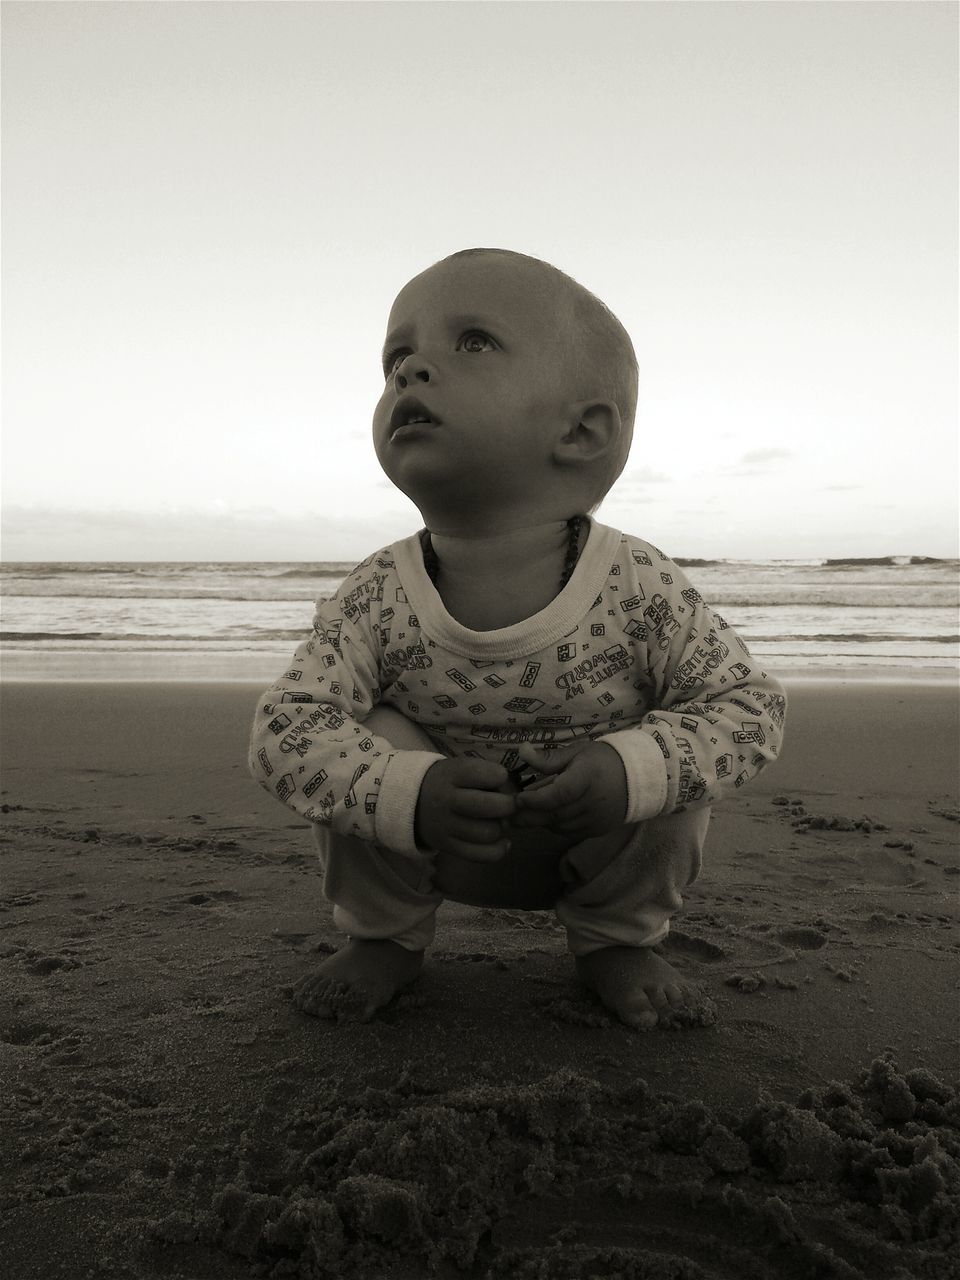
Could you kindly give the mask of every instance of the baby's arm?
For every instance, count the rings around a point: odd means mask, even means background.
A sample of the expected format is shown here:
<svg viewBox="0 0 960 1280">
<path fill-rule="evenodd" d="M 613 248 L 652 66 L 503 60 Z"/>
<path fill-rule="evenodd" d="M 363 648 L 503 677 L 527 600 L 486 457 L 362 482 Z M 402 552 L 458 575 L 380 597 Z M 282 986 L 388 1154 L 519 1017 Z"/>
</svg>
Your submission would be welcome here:
<svg viewBox="0 0 960 1280">
<path fill-rule="evenodd" d="M 419 854 L 413 827 L 421 781 L 433 764 L 446 758 L 439 752 L 394 749 L 385 738 L 367 730 L 364 722 L 380 699 L 379 644 L 374 625 L 380 612 L 375 583 L 365 597 L 370 607 L 363 613 L 352 604 L 366 583 L 363 566 L 347 578 L 336 598 L 318 603 L 312 634 L 297 648 L 288 671 L 261 698 L 254 721 L 249 758 L 251 773 L 266 790 L 306 819 L 410 855 Z"/>
<path fill-rule="evenodd" d="M 628 822 L 683 810 L 690 805 L 715 802 L 744 785 L 779 755 L 786 707 L 785 691 L 779 681 L 761 668 L 734 629 L 705 603 L 681 568 L 661 555 L 661 562 L 638 573 L 637 589 L 648 603 L 645 609 L 647 705 L 654 705 L 638 725 L 602 737 L 621 755 L 628 781 Z"/>
<path fill-rule="evenodd" d="M 526 761 L 548 776 L 518 797 L 517 826 L 543 825 L 560 833 L 587 837 L 696 804 L 714 802 L 751 779 L 779 753 L 786 700 L 782 685 L 759 667 L 734 629 L 708 607 L 678 566 L 661 555 L 659 564 L 639 566 L 635 582 L 621 586 L 621 596 L 644 601 L 642 630 L 634 623 L 632 652 L 643 671 L 634 682 L 651 709 L 638 724 L 545 756 L 526 746 L 520 751 Z M 610 757 L 618 759 L 619 773 Z"/>
<path fill-rule="evenodd" d="M 264 695 L 256 713 L 250 749 L 250 769 L 259 784 L 304 818 L 415 857 L 439 851 L 477 860 L 495 860 L 506 852 L 502 821 L 515 811 L 506 769 L 499 765 L 466 758 L 451 760 L 436 752 L 394 749 L 386 739 L 366 729 L 365 722 L 380 698 L 377 579 L 365 577 L 362 565 L 345 582 L 334 600 L 318 602 L 312 635 L 296 650 L 289 670 Z M 356 608 L 357 598 L 366 601 L 366 610 Z"/>
</svg>

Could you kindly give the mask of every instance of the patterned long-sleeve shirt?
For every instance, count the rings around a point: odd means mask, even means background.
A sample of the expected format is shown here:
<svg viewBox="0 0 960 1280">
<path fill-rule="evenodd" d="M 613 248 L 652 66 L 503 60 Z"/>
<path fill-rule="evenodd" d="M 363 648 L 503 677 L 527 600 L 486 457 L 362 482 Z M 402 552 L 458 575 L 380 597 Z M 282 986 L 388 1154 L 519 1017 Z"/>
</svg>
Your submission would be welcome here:
<svg viewBox="0 0 960 1280">
<path fill-rule="evenodd" d="M 569 583 L 545 609 L 522 622 L 493 631 L 471 631 L 448 614 L 424 567 L 419 534 L 402 540 L 366 559 L 348 575 L 334 597 L 318 602 L 312 633 L 297 649 L 288 670 L 264 695 L 255 717 L 250 753 L 251 771 L 264 787 L 304 818 L 415 856 L 414 813 L 423 776 L 437 759 L 467 754 L 515 768 L 518 744 L 560 745 L 586 736 L 608 742 L 621 755 L 627 779 L 629 823 L 715 800 L 745 783 L 779 753 L 786 702 L 782 684 L 758 667 L 736 632 L 707 605 L 681 569 L 655 546 L 591 520 L 588 539 Z M 377 704 L 391 705 L 426 732 L 436 751 L 398 751 L 363 723 Z"/>
</svg>

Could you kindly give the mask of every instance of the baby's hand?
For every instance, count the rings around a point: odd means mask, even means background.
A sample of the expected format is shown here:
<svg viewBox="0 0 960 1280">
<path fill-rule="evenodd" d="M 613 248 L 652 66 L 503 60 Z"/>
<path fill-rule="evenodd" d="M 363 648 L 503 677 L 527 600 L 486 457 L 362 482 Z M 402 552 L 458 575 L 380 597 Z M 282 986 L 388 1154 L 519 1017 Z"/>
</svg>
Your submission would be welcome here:
<svg viewBox="0 0 960 1280">
<path fill-rule="evenodd" d="M 516 803 L 506 768 L 491 762 L 464 756 L 435 762 L 423 777 L 415 815 L 415 833 L 417 844 L 422 847 L 474 861 L 497 861 L 507 853 L 510 844 L 505 835 L 505 820 L 516 812 Z"/>
<path fill-rule="evenodd" d="M 545 776 L 517 795 L 517 814 L 513 824 L 518 827 L 544 826 L 574 842 L 601 835 L 624 825 L 627 811 L 627 787 L 626 776 L 620 755 L 612 746 L 602 742 L 591 741 L 545 754 L 526 744 L 519 749 L 521 757 Z"/>
</svg>

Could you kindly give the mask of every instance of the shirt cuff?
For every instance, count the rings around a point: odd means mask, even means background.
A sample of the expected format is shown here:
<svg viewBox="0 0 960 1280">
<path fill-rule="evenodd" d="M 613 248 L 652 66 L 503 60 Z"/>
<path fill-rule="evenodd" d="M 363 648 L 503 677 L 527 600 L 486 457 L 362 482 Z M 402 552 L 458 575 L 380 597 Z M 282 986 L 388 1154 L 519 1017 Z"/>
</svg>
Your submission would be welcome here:
<svg viewBox="0 0 960 1280">
<path fill-rule="evenodd" d="M 445 758 L 442 754 L 413 750 L 398 750 L 392 754 L 385 769 L 379 793 L 374 821 L 375 837 L 378 843 L 394 851 L 422 861 L 432 854 L 417 846 L 415 838 L 415 813 L 421 785 L 425 774 L 434 763 Z"/>
<path fill-rule="evenodd" d="M 662 753 L 653 738 L 642 730 L 624 729 L 597 739 L 612 746 L 619 754 L 623 763 L 627 782 L 627 823 L 636 823 L 658 816 L 663 810 L 668 800 L 668 782 L 666 764 Z"/>
</svg>

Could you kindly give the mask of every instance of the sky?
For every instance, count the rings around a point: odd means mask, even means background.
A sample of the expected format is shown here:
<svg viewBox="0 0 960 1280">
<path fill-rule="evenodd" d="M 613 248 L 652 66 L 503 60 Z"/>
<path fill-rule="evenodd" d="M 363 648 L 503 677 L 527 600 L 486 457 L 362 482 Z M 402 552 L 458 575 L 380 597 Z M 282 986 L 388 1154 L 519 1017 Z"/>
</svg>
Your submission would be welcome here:
<svg viewBox="0 0 960 1280">
<path fill-rule="evenodd" d="M 597 516 L 680 557 L 957 556 L 957 6 L 953 3 L 789 2 L 312 2 L 4 3 L 2 20 L 3 556 L 6 560 L 355 560 L 422 525 L 417 509 L 381 475 L 370 437 L 388 311 L 402 284 L 444 255 L 474 245 L 511 248 L 553 262 L 604 300 L 631 332 L 640 365 L 640 395 L 631 459 Z"/>
</svg>

